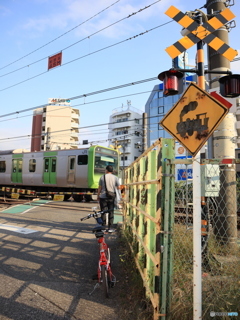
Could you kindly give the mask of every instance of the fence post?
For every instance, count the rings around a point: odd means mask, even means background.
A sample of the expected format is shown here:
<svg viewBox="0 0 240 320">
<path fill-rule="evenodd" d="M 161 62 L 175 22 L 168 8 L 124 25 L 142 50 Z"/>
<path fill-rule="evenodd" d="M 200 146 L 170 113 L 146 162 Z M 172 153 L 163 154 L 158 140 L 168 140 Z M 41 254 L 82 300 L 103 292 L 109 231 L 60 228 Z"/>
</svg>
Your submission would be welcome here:
<svg viewBox="0 0 240 320">
<path fill-rule="evenodd" d="M 175 181 L 174 168 L 175 166 L 171 164 L 171 160 L 175 157 L 174 153 L 175 143 L 173 139 L 162 139 L 162 178 L 163 182 L 162 203 L 162 224 L 161 235 L 162 233 L 161 242 L 162 253 L 161 256 L 161 277 L 160 281 L 161 285 L 161 304 L 160 309 L 161 319 L 165 320 L 168 313 L 170 309 L 171 297 L 172 273 L 172 255 L 173 249 L 172 234 L 174 218 L 174 179 Z"/>
</svg>

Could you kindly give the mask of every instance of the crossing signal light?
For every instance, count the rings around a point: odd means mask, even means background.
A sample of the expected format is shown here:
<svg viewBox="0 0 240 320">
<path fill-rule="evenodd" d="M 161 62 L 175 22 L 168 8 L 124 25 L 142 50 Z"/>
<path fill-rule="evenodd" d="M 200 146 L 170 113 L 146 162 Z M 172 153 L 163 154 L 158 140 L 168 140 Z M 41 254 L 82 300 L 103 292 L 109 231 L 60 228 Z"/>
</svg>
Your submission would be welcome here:
<svg viewBox="0 0 240 320">
<path fill-rule="evenodd" d="M 182 83 L 183 73 L 179 71 L 171 69 L 167 71 L 165 71 L 163 72 L 158 75 L 158 79 L 162 81 L 163 81 L 164 93 L 163 91 L 164 96 L 169 96 L 179 94 L 182 90 Z"/>
<path fill-rule="evenodd" d="M 240 75 L 238 74 L 232 75 L 230 75 L 222 77 L 219 79 L 220 87 L 220 92 L 223 97 L 234 98 L 234 97 L 238 97 L 240 94 Z"/>
</svg>

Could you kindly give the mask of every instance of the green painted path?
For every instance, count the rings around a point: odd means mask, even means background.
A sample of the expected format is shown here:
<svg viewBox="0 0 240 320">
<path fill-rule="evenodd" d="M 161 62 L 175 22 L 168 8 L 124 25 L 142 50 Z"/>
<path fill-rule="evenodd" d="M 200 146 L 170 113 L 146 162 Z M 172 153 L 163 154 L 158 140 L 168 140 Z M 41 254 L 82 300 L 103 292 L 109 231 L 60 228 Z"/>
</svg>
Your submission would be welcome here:
<svg viewBox="0 0 240 320">
<path fill-rule="evenodd" d="M 0 212 L 4 213 L 17 214 L 21 214 L 38 206 L 43 205 L 51 201 L 48 200 L 35 200 L 37 201 L 27 202 L 27 203 L 14 206 Z"/>
</svg>

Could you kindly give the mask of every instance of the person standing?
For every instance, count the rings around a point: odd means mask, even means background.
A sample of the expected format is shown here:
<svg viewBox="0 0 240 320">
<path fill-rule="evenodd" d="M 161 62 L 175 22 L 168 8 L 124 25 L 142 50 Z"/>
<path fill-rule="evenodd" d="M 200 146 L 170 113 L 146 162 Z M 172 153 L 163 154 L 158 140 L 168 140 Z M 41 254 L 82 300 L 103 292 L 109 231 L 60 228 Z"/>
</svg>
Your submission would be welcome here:
<svg viewBox="0 0 240 320">
<path fill-rule="evenodd" d="M 113 226 L 114 214 L 114 205 L 116 194 L 120 188 L 120 183 L 118 178 L 114 175 L 113 174 L 113 167 L 109 164 L 106 168 L 106 174 L 100 177 L 98 191 L 97 200 L 99 201 L 100 205 L 101 211 L 105 210 L 109 210 L 108 221 L 108 232 L 114 232 Z M 106 214 L 102 215 L 103 225 L 106 225 Z M 111 193 L 112 197 L 108 196 L 108 192 Z"/>
</svg>

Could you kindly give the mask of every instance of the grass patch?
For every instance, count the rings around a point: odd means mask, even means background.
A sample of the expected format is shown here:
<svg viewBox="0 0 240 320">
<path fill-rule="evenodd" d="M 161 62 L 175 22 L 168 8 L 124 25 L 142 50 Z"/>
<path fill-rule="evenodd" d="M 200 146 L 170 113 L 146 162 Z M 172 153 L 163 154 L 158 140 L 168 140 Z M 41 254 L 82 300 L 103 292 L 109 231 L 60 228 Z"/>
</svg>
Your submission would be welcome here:
<svg viewBox="0 0 240 320">
<path fill-rule="evenodd" d="M 120 265 L 122 274 L 120 286 L 120 294 L 121 302 L 120 300 L 121 307 L 119 311 L 119 319 L 130 320 L 153 320 L 153 308 L 150 300 L 146 298 L 145 290 L 141 276 L 135 264 L 133 255 L 128 244 L 127 239 L 128 236 L 124 233 L 122 229 L 118 229 L 118 248 L 121 265 Z"/>
<path fill-rule="evenodd" d="M 228 252 L 225 247 L 219 245 L 213 234 L 209 239 L 207 255 L 207 259 L 211 268 L 207 271 L 202 267 L 203 272 L 202 277 L 202 302 L 203 320 L 209 320 L 213 318 L 209 315 L 211 311 L 220 312 L 235 312 L 239 311 L 239 306 L 240 292 L 239 290 L 240 280 L 239 276 L 240 272 L 240 254 L 238 250 L 234 255 Z M 171 309 L 171 315 L 169 319 L 176 320 L 192 320 L 193 316 L 193 263 L 192 259 L 193 255 L 193 234 L 192 230 L 186 230 L 186 227 L 182 225 L 175 225 L 174 234 L 174 249 L 173 272 L 172 300 Z M 227 320 L 232 318 L 224 315 L 221 319 Z"/>
</svg>

